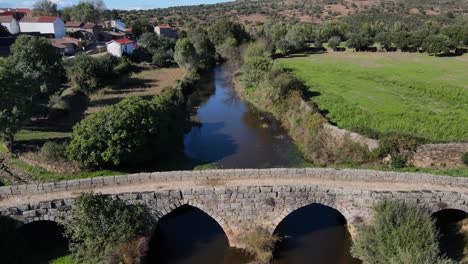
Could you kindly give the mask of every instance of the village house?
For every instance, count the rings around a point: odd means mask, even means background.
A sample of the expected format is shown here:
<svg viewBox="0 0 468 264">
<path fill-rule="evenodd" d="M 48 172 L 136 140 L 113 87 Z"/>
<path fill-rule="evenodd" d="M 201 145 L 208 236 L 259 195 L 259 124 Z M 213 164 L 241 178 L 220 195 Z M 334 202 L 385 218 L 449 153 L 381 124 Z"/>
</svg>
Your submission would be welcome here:
<svg viewBox="0 0 468 264">
<path fill-rule="evenodd" d="M 115 31 L 125 32 L 126 30 L 126 25 L 123 21 L 119 20 L 112 20 L 110 24 L 111 24 L 111 28 Z"/>
<path fill-rule="evenodd" d="M 11 15 L 16 18 L 15 19 L 19 21 L 20 20 L 24 17 L 26 16 L 30 16 L 31 12 L 31 10 L 27 8 L 0 8 L 0 16 L 9 16 Z"/>
<path fill-rule="evenodd" d="M 52 46 L 59 50 L 59 52 L 63 54 L 64 55 L 69 56 L 74 55 L 76 52 L 80 51 L 80 40 L 74 38 L 68 37 L 65 37 L 61 38 L 57 38 L 51 39 L 49 40 Z"/>
<path fill-rule="evenodd" d="M 122 38 L 122 39 L 113 40 L 107 43 L 107 52 L 117 57 L 120 57 L 124 55 L 132 55 L 135 47 L 135 42 L 131 40 L 126 38 Z"/>
<path fill-rule="evenodd" d="M 11 15 L 9 16 L 0 16 L 0 21 L 1 25 L 7 29 L 10 34 L 14 35 L 19 33 L 20 31 L 19 22 Z"/>
<path fill-rule="evenodd" d="M 95 41 L 99 38 L 100 32 L 100 26 L 92 23 L 74 22 L 66 22 L 65 25 L 66 32 L 70 35 L 76 38 L 80 38 L 84 40 L 91 41 Z"/>
<path fill-rule="evenodd" d="M 172 27 L 168 26 L 156 26 L 155 29 L 154 28 L 156 34 L 161 37 L 172 38 L 178 38 L 178 34 L 177 33 Z"/>
<path fill-rule="evenodd" d="M 49 34 L 54 35 L 54 38 L 62 38 L 66 36 L 65 24 L 60 18 L 56 17 L 40 16 L 42 17 L 25 17 L 19 21 L 20 29 L 21 33 L 39 33 L 44 35 Z"/>
</svg>

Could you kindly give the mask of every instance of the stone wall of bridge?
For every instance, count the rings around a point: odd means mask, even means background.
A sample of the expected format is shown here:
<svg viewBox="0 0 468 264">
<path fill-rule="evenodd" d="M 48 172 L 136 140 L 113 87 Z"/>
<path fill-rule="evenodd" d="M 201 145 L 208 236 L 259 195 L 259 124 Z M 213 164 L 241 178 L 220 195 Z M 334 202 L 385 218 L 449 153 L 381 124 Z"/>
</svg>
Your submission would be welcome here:
<svg viewBox="0 0 468 264">
<path fill-rule="evenodd" d="M 425 190 L 399 191 L 381 191 L 367 190 L 346 186 L 346 182 L 354 180 L 367 181 L 367 178 L 385 183 L 399 180 L 435 184 L 447 184 L 457 186 L 468 186 L 467 181 L 462 178 L 428 176 L 421 174 L 405 174 L 369 171 L 314 169 L 271 169 L 267 170 L 252 170 L 181 172 L 142 174 L 77 181 L 86 184 L 77 186 L 96 186 L 108 184 L 127 184 L 144 181 L 180 180 L 186 177 L 199 177 L 204 180 L 215 179 L 226 177 L 285 177 L 325 177 L 344 182 L 341 188 L 333 188 L 316 184 L 301 184 L 299 180 L 287 185 L 235 186 L 218 186 L 203 185 L 177 189 L 111 194 L 114 199 L 121 199 L 133 204 L 144 204 L 158 220 L 181 206 L 188 205 L 199 208 L 216 220 L 225 232 L 232 246 L 241 244 L 241 237 L 246 232 L 260 226 L 272 232 L 285 217 L 295 210 L 311 204 L 317 203 L 331 207 L 339 211 L 346 219 L 351 228 L 356 224 L 370 219 L 370 211 L 373 205 L 383 200 L 399 200 L 424 206 L 434 212 L 444 209 L 458 209 L 468 212 L 468 192 L 430 191 Z M 1 215 L 10 216 L 25 224 L 35 221 L 47 220 L 54 221 L 68 213 L 74 202 L 74 198 L 67 198 L 34 202 L 17 206 L 0 208 Z M 36 189 L 25 187 L 2 187 L 3 197 L 11 197 L 17 194 L 53 192 L 58 190 L 76 190 L 76 185 L 68 182 L 58 182 L 53 185 L 37 185 Z"/>
</svg>

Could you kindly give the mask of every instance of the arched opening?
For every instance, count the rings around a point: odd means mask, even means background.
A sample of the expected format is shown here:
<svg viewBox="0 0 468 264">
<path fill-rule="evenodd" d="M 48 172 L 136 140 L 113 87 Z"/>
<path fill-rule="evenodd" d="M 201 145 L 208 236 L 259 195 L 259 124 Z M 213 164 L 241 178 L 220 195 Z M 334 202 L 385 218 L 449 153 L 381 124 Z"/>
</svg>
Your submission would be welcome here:
<svg viewBox="0 0 468 264">
<path fill-rule="evenodd" d="M 243 256 L 240 252 L 229 247 L 229 241 L 224 231 L 217 221 L 198 208 L 187 205 L 183 205 L 165 216 L 159 220 L 149 244 L 149 249 L 147 259 L 147 263 L 169 264 L 189 264 L 208 263 L 233 264 L 244 263 Z"/>
<path fill-rule="evenodd" d="M 23 254 L 23 241 L 18 237 L 17 232 L 17 228 L 21 223 L 14 219 L 7 216 L 0 216 L 0 258 L 2 263 L 19 263 L 20 258 Z"/>
<path fill-rule="evenodd" d="M 462 260 L 468 261 L 468 249 L 466 245 L 466 240 L 468 237 L 468 213 L 460 210 L 452 209 L 444 209 L 433 214 L 440 235 L 439 242 L 441 253 L 458 262 L 463 262 Z"/>
<path fill-rule="evenodd" d="M 357 260 L 352 258 L 350 252 L 351 238 L 346 226 L 346 219 L 340 212 L 330 207 L 319 204 L 313 204 L 297 209 L 291 213 L 279 223 L 274 232 L 276 234 L 283 238 L 276 248 L 274 264 L 326 263 L 347 264 L 361 263 Z"/>
<path fill-rule="evenodd" d="M 68 240 L 63 235 L 64 227 L 55 222 L 51 221 L 37 221 L 21 226 L 17 231 L 19 236 L 22 240 L 24 244 L 24 252 L 21 263 L 47 263 L 52 260 L 59 258 L 68 254 Z"/>
</svg>

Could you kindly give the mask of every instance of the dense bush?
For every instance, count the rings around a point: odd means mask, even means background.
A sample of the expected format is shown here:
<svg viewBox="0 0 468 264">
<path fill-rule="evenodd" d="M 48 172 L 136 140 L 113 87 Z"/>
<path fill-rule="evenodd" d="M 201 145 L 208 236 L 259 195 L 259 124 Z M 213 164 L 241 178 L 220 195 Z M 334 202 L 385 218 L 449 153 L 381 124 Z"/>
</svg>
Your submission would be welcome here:
<svg viewBox="0 0 468 264">
<path fill-rule="evenodd" d="M 468 152 L 467 152 L 463 154 L 462 161 L 464 165 L 468 166 Z"/>
<path fill-rule="evenodd" d="M 359 258 L 365 263 L 399 264 L 416 263 L 430 263 L 434 264 L 451 263 L 450 261 L 440 257 L 440 253 L 438 245 L 438 233 L 434 222 L 429 211 L 415 205 L 411 205 L 400 202 L 383 202 L 375 207 L 373 213 L 373 220 L 371 224 L 362 227 L 359 231 L 352 248 L 352 252 L 353 256 Z"/>
<path fill-rule="evenodd" d="M 396 164 L 401 164 L 402 159 L 406 154 L 406 160 L 411 153 L 415 152 L 418 146 L 427 142 L 426 140 L 412 136 L 394 132 L 389 133 L 385 133 L 380 135 L 379 142 L 379 148 L 376 150 L 378 157 L 382 158 L 388 155 L 390 155 L 398 160 Z M 399 158 L 395 157 L 399 156 Z"/>
<path fill-rule="evenodd" d="M 338 36 L 334 36 L 330 38 L 328 42 L 328 46 L 333 49 L 336 49 L 341 43 L 341 38 Z"/>
<path fill-rule="evenodd" d="M 268 233 L 269 232 L 260 228 L 256 228 L 256 229 L 248 233 L 244 236 L 243 242 L 245 246 L 244 250 L 254 258 L 258 262 L 262 264 L 268 264 L 273 258 L 273 253 L 276 243 L 281 239 L 276 235 L 272 235 Z"/>
<path fill-rule="evenodd" d="M 144 235 L 151 229 L 153 222 L 152 217 L 142 205 L 131 205 L 119 199 L 113 199 L 109 196 L 100 195 L 96 195 L 92 193 L 83 193 L 76 199 L 69 215 L 59 221 L 65 228 L 64 236 L 70 240 L 70 250 L 77 262 L 93 264 L 100 263 L 108 263 L 116 254 L 116 250 L 121 250 L 120 244 L 128 242 L 134 241 L 139 237 Z M 137 250 L 138 246 L 133 249 Z"/>
<path fill-rule="evenodd" d="M 450 40 L 447 36 L 441 35 L 433 35 L 428 37 L 427 37 L 422 44 L 422 48 L 427 52 L 434 55 L 447 53 L 449 50 Z"/>
<path fill-rule="evenodd" d="M 90 167 L 116 166 L 121 164 L 140 163 L 166 156 L 181 149 L 184 125 L 183 124 L 183 116 L 170 97 L 158 95 L 151 102 L 138 97 L 130 97 L 97 113 L 90 115 L 74 127 L 71 141 L 67 149 L 68 158 L 80 162 L 83 166 Z"/>
<path fill-rule="evenodd" d="M 67 147 L 67 143 L 60 143 L 48 141 L 41 148 L 40 153 L 41 157 L 47 159 L 45 160 L 54 161 L 62 161 L 67 159 L 66 152 Z"/>
<path fill-rule="evenodd" d="M 121 75 L 129 72 L 129 65 L 125 58 L 117 58 L 108 54 L 99 58 L 95 58 L 86 54 L 78 54 L 75 59 L 71 60 L 67 66 L 67 74 L 71 85 L 75 88 L 87 92 L 91 92 L 115 81 L 115 79 Z"/>
</svg>

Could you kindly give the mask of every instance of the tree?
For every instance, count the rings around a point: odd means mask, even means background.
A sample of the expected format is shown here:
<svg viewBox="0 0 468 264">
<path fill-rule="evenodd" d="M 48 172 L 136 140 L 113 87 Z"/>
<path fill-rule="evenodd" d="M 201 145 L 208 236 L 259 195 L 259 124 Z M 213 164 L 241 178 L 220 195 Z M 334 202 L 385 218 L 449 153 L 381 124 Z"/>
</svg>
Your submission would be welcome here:
<svg viewBox="0 0 468 264">
<path fill-rule="evenodd" d="M 206 31 L 202 28 L 198 28 L 193 30 L 189 31 L 188 38 L 193 45 L 195 49 L 197 55 L 197 59 L 200 69 L 206 69 L 211 66 L 215 64 L 216 60 L 215 59 L 216 48 L 210 40 Z"/>
<path fill-rule="evenodd" d="M 238 44 L 243 43 L 244 41 L 249 39 L 249 36 L 242 25 L 232 22 L 228 20 L 220 20 L 208 28 L 208 35 L 212 43 L 213 43 L 217 46 L 221 45 L 226 42 L 226 40 L 230 38 L 234 38 Z"/>
<path fill-rule="evenodd" d="M 339 36 L 335 36 L 331 38 L 330 38 L 328 42 L 328 46 L 333 49 L 336 49 L 341 43 L 341 38 Z"/>
<path fill-rule="evenodd" d="M 36 88 L 36 94 L 41 92 L 54 93 L 57 88 L 65 81 L 65 71 L 63 67 L 61 54 L 54 48 L 53 48 L 48 40 L 44 38 L 30 37 L 31 36 L 22 35 L 17 38 L 15 42 L 11 47 L 11 56 L 8 58 L 11 66 L 26 79 Z"/>
<path fill-rule="evenodd" d="M 411 47 L 410 40 L 411 35 L 409 32 L 405 31 L 399 31 L 392 34 L 392 41 L 398 49 L 404 51 L 410 48 Z"/>
<path fill-rule="evenodd" d="M 447 36 L 443 35 L 430 35 L 432 36 L 427 37 L 422 44 L 422 48 L 427 52 L 434 55 L 441 54 L 449 52 L 450 40 Z"/>
<path fill-rule="evenodd" d="M 285 37 L 285 39 L 289 44 L 292 47 L 296 50 L 299 50 L 305 48 L 305 46 L 309 39 L 308 33 L 306 30 L 306 28 L 299 24 L 294 24 L 296 25 L 291 26 L 288 31 Z"/>
<path fill-rule="evenodd" d="M 380 43 L 381 47 L 382 47 L 386 50 L 387 50 L 392 47 L 392 34 L 384 31 L 377 34 L 375 38 L 375 41 Z"/>
<path fill-rule="evenodd" d="M 180 111 L 169 98 L 158 95 L 151 102 L 138 97 L 127 98 L 115 105 L 109 107 L 104 110 L 87 117 L 74 127 L 71 141 L 67 149 L 67 155 L 69 159 L 77 161 L 84 166 L 93 168 L 116 166 L 123 164 L 140 164 L 160 158 L 166 157 L 170 153 L 180 151 L 183 140 L 183 116 Z"/>
<path fill-rule="evenodd" d="M 34 90 L 30 85 L 28 81 L 24 79 L 20 73 L 10 66 L 9 60 L 0 57 L 0 97 L 3 101 L 0 105 L 0 138 L 9 142 L 14 141 L 14 134 L 20 129 L 23 122 L 27 118 L 28 107 L 31 101 L 31 98 L 34 94 Z"/>
<path fill-rule="evenodd" d="M 242 78 L 243 82 L 248 86 L 256 86 L 264 78 L 266 73 L 268 73 L 271 68 L 273 64 L 272 59 L 266 56 L 257 56 L 253 57 L 248 57 L 244 58 L 244 63 L 242 67 L 242 74 L 243 72 Z"/>
<path fill-rule="evenodd" d="M 160 37 L 153 32 L 146 32 L 141 35 L 140 40 L 140 46 L 147 50 L 151 54 L 152 58 L 152 63 L 159 67 L 166 67 L 174 64 L 174 56 L 175 40 L 168 38 Z"/>
<path fill-rule="evenodd" d="M 442 34 L 450 38 L 450 45 L 454 47 L 460 47 L 468 45 L 468 26 L 466 25 L 448 25 L 448 26 L 442 29 Z"/>
<path fill-rule="evenodd" d="M 440 253 L 438 245 L 438 233 L 434 221 L 428 211 L 415 205 L 411 205 L 400 202 L 383 202 L 375 207 L 373 211 L 373 222 L 369 225 L 362 227 L 355 240 L 352 249 L 352 254 L 366 263 L 398 264 L 415 263 L 432 263 L 436 264 L 451 263 L 447 260 L 439 257 Z"/>
<path fill-rule="evenodd" d="M 59 220 L 65 228 L 64 236 L 70 240 L 70 249 L 75 259 L 80 263 L 108 263 L 120 243 L 129 242 L 145 235 L 150 229 L 154 223 L 150 214 L 142 205 L 131 205 L 122 200 L 117 199 L 113 199 L 109 196 L 90 193 L 83 193 L 76 199 L 69 215 Z"/>
<path fill-rule="evenodd" d="M 174 59 L 175 61 L 180 67 L 188 69 L 192 69 L 196 67 L 196 51 L 193 45 L 188 38 L 184 38 L 178 40 L 175 47 Z"/>
<path fill-rule="evenodd" d="M 86 92 L 90 92 L 96 90 L 99 84 L 98 73 L 98 64 L 96 59 L 86 54 L 79 54 L 72 60 L 70 64 L 67 68 L 67 75 L 73 87 Z"/>
<path fill-rule="evenodd" d="M 136 37 L 140 37 L 143 33 L 148 32 L 154 32 L 154 29 L 147 19 L 137 19 L 131 24 L 132 28 L 132 34 Z"/>
<path fill-rule="evenodd" d="M 372 39 L 366 34 L 368 33 L 361 32 L 359 33 L 352 33 L 348 35 L 348 39 L 346 43 L 347 47 L 356 49 L 357 51 L 364 50 L 372 44 Z"/>
<path fill-rule="evenodd" d="M 101 21 L 105 7 L 103 0 L 87 0 L 85 1 L 81 1 L 76 5 L 72 7 L 70 14 L 73 21 L 87 22 L 98 23 Z"/>
<path fill-rule="evenodd" d="M 39 0 L 34 3 L 32 12 L 34 17 L 35 16 L 57 16 L 58 13 L 57 8 L 57 4 L 56 4 L 50 0 Z"/>
</svg>

